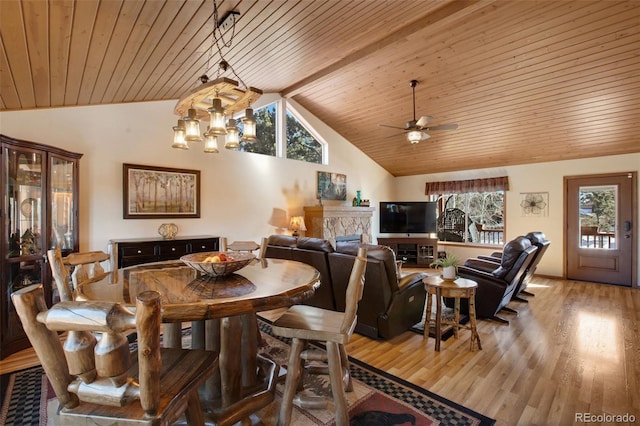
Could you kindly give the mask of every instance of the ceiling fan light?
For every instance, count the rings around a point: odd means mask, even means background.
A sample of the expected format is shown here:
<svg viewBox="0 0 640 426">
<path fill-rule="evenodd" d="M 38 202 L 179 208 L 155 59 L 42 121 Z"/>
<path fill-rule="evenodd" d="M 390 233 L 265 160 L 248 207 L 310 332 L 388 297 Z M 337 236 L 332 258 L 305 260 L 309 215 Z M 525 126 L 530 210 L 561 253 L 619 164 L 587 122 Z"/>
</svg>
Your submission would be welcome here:
<svg viewBox="0 0 640 426">
<path fill-rule="evenodd" d="M 243 134 L 241 140 L 244 142 L 256 142 L 256 121 L 253 113 L 253 109 L 247 108 L 245 112 L 245 116 L 242 120 L 243 126 Z"/>
<path fill-rule="evenodd" d="M 172 148 L 181 149 L 188 149 L 189 147 L 185 139 L 185 127 L 183 119 L 179 119 L 177 125 L 173 127 L 174 134 L 174 138 L 173 143 L 171 146 Z"/>
<path fill-rule="evenodd" d="M 216 97 L 213 100 L 212 106 L 208 110 L 210 118 L 209 127 L 209 131 L 216 135 L 222 135 L 226 134 L 225 117 L 225 112 L 222 103 L 221 99 Z"/>
<path fill-rule="evenodd" d="M 239 148 L 240 144 L 239 136 L 239 132 L 235 119 L 231 118 L 228 122 L 226 129 L 227 133 L 226 132 L 225 149 L 234 149 Z"/>
<path fill-rule="evenodd" d="M 184 118 L 185 128 L 185 140 L 188 142 L 201 142 L 202 138 L 200 134 L 200 122 L 197 116 L 197 112 L 193 107 L 188 110 L 188 115 Z"/>
<path fill-rule="evenodd" d="M 407 138 L 410 143 L 412 144 L 416 144 L 423 140 L 423 132 L 415 130 L 407 132 Z"/>
</svg>

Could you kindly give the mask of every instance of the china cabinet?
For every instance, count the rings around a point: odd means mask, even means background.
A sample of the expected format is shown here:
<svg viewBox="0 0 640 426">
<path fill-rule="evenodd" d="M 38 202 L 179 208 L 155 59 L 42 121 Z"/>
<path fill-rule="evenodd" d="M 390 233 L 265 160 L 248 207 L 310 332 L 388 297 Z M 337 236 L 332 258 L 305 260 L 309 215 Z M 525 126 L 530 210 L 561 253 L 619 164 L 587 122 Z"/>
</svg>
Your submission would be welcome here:
<svg viewBox="0 0 640 426">
<path fill-rule="evenodd" d="M 10 299 L 10 294 L 16 290 L 34 283 L 43 283 L 47 305 L 52 303 L 51 273 L 46 260 L 46 250 L 59 247 L 64 255 L 78 250 L 78 165 L 82 155 L 42 144 L 20 140 L 0 134 L 0 162 L 2 166 L 0 176 L 0 192 L 1 196 L 0 213 L 2 224 L 0 231 L 1 246 L 0 251 L 2 266 L 0 276 L 2 291 L 0 295 L 0 328 L 2 332 L 0 339 L 0 359 L 29 346 L 28 342 Z"/>
</svg>

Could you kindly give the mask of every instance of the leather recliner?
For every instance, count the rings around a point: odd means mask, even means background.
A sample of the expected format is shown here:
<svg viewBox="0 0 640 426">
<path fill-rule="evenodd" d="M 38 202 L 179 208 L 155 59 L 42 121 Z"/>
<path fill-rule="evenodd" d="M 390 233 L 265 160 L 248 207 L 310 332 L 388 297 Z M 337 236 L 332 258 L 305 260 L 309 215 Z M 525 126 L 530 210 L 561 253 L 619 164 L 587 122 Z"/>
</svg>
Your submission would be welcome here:
<svg viewBox="0 0 640 426">
<path fill-rule="evenodd" d="M 490 261 L 477 258 L 467 259 L 464 265 L 458 267 L 458 276 L 478 282 L 475 300 L 476 314 L 479 318 L 491 319 L 508 324 L 508 321 L 498 316 L 499 311 L 505 308 L 510 301 L 519 283 L 533 259 L 538 248 L 522 235 L 505 244 L 500 264 Z M 461 310 L 469 312 L 464 300 L 461 304 Z M 453 307 L 453 299 L 448 299 L 444 301 L 448 306 Z"/>
<path fill-rule="evenodd" d="M 523 302 L 529 302 L 520 296 L 522 294 L 530 296 L 534 296 L 534 294 L 526 291 L 526 289 L 533 276 L 542 257 L 550 245 L 550 241 L 548 240 L 543 232 L 529 232 L 524 236 L 534 245 L 538 248 L 530 264 L 521 279 L 513 294 L 512 299 Z M 482 259 L 492 260 L 499 263 L 502 256 L 502 252 L 493 252 L 490 257 L 479 257 Z"/>
<path fill-rule="evenodd" d="M 422 280 L 427 277 L 426 273 L 411 273 L 403 277 L 399 277 L 395 254 L 389 246 L 379 245 L 361 244 L 357 242 L 337 242 L 335 251 L 328 255 L 334 291 L 337 296 L 337 309 L 340 311 L 344 310 L 344 298 L 337 295 L 345 295 L 350 273 L 359 246 L 367 247 L 367 262 L 363 295 L 357 310 L 358 319 L 355 331 L 363 335 L 378 339 L 389 339 L 402 333 L 421 321 L 423 315 L 426 293 Z"/>
</svg>

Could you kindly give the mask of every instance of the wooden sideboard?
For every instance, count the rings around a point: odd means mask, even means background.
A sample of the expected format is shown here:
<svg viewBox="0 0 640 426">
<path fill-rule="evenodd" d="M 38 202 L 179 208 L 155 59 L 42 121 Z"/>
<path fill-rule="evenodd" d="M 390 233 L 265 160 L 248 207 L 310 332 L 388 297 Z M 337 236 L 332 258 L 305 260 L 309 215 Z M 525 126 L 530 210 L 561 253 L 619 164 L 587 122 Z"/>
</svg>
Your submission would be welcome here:
<svg viewBox="0 0 640 426">
<path fill-rule="evenodd" d="M 388 246 L 395 252 L 397 260 L 402 260 L 405 265 L 410 266 L 422 266 L 427 267 L 438 257 L 437 246 L 438 240 L 431 238 L 422 238 L 401 237 L 397 238 L 377 238 L 378 244 Z"/>
<path fill-rule="evenodd" d="M 216 236 L 204 235 L 200 236 L 187 236 L 177 237 L 171 240 L 158 238 L 116 239 L 109 240 L 109 253 L 111 256 L 111 268 L 114 270 L 143 263 L 177 259 L 186 254 L 200 252 L 219 250 L 220 238 Z"/>
</svg>

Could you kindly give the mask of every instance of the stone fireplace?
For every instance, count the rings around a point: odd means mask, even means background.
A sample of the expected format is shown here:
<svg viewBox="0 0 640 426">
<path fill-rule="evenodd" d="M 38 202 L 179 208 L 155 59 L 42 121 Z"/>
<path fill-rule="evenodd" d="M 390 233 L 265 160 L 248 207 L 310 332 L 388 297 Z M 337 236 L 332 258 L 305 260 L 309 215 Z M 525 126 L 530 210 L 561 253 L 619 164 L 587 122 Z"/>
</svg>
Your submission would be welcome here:
<svg viewBox="0 0 640 426">
<path fill-rule="evenodd" d="M 307 227 L 306 236 L 327 239 L 335 248 L 336 237 L 341 236 L 349 236 L 360 235 L 363 243 L 371 243 L 372 239 L 372 234 L 371 230 L 373 213 L 376 208 L 370 207 L 332 206 L 308 206 L 304 207 L 305 217 L 305 223 Z"/>
</svg>

